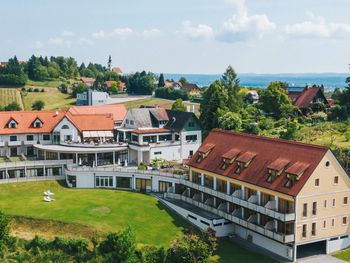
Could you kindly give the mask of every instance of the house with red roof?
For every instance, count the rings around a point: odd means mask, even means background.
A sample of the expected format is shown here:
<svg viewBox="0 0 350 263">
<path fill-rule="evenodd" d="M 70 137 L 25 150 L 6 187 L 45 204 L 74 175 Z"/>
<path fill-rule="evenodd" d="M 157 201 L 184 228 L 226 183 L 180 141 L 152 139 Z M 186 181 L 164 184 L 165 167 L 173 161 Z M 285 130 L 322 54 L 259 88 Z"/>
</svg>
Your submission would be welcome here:
<svg viewBox="0 0 350 263">
<path fill-rule="evenodd" d="M 119 75 L 121 75 L 123 72 L 121 68 L 119 67 L 114 67 L 113 66 L 112 71 L 118 74 Z"/>
<path fill-rule="evenodd" d="M 296 87 L 292 86 L 290 87 L 289 86 L 284 88 L 287 92 L 288 96 L 291 100 L 293 105 L 299 108 L 303 114 L 307 114 L 310 110 L 311 109 L 312 111 L 317 110 L 318 104 L 323 103 L 326 107 L 330 107 L 329 103 L 323 92 L 321 88 L 317 86 L 305 87 Z"/>
<path fill-rule="evenodd" d="M 229 235 L 259 246 L 273 254 L 291 261 L 296 261 L 299 255 L 306 251 L 312 253 L 313 249 L 325 254 L 349 247 L 350 243 L 350 200 L 350 179 L 331 151 L 326 147 L 222 130 L 214 128 L 188 163 L 189 169 L 189 181 L 182 181 L 185 186 L 172 193 L 167 193 L 166 202 L 174 209 L 184 216 L 191 213 L 190 222 L 202 228 L 207 227 L 197 219 L 204 217 L 202 212 L 192 212 L 202 210 L 212 214 L 213 221 L 212 225 L 220 229 L 219 235 Z"/>
</svg>

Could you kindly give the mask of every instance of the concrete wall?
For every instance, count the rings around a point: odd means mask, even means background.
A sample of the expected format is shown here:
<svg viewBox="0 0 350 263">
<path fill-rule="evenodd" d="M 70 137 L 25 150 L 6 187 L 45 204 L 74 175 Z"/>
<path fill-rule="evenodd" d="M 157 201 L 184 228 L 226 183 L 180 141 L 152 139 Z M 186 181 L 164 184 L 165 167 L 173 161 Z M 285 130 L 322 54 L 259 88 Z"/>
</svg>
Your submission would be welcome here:
<svg viewBox="0 0 350 263">
<path fill-rule="evenodd" d="M 348 234 L 346 238 L 339 238 L 335 240 L 327 240 L 326 252 L 327 254 L 335 252 L 343 249 L 348 248 L 350 247 L 350 237 Z"/>
<path fill-rule="evenodd" d="M 181 159 L 188 159 L 190 151 L 193 151 L 193 154 L 197 151 L 200 146 L 202 142 L 202 138 L 201 131 L 182 131 L 180 135 L 181 145 Z M 197 135 L 197 141 L 193 142 L 187 142 L 186 140 L 186 136 L 189 135 Z"/>
</svg>

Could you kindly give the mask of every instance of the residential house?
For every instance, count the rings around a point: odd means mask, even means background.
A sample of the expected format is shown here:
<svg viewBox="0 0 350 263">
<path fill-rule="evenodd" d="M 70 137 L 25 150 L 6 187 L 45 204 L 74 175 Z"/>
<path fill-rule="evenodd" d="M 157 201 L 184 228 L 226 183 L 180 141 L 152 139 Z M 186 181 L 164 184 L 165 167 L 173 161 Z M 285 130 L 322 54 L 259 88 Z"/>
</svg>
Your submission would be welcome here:
<svg viewBox="0 0 350 263">
<path fill-rule="evenodd" d="M 190 95 L 191 96 L 195 97 L 199 97 L 201 95 L 201 91 L 199 87 L 198 88 L 197 84 L 185 83 L 181 86 L 180 90 Z"/>
<path fill-rule="evenodd" d="M 167 81 L 163 82 L 165 83 L 164 87 L 171 88 L 175 88 L 173 89 L 177 90 L 181 89 L 182 85 L 181 82 Z"/>
<path fill-rule="evenodd" d="M 87 77 L 81 77 L 80 80 L 80 82 L 88 86 L 88 87 L 92 87 L 95 81 L 95 78 Z"/>
<path fill-rule="evenodd" d="M 107 103 L 109 98 L 109 94 L 106 92 L 89 89 L 88 90 L 77 94 L 77 98 L 76 105 L 80 106 L 85 105 L 93 106 L 96 105 L 102 105 Z"/>
<path fill-rule="evenodd" d="M 119 67 L 114 67 L 113 66 L 112 71 L 118 74 L 119 75 L 121 75 L 123 72 L 121 68 Z"/>
</svg>

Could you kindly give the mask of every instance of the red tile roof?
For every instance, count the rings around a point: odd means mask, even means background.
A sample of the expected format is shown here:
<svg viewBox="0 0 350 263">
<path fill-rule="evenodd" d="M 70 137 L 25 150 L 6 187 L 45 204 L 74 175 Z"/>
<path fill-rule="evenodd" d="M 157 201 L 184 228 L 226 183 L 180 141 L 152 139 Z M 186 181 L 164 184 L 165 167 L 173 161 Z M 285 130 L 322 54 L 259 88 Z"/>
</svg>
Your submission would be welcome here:
<svg viewBox="0 0 350 263">
<path fill-rule="evenodd" d="M 276 171 L 280 171 L 287 166 L 290 162 L 290 160 L 288 159 L 283 158 L 279 158 L 275 160 L 274 161 L 266 167 L 269 169 L 271 169 Z"/>
<path fill-rule="evenodd" d="M 328 150 L 328 148 L 320 146 L 301 143 L 297 142 L 265 137 L 226 131 L 219 129 L 213 129 L 203 143 L 201 147 L 208 145 L 214 145 L 208 156 L 199 163 L 196 162 L 199 155 L 198 150 L 189 162 L 189 166 L 218 174 L 262 187 L 266 188 L 293 196 L 297 195 L 322 159 Z M 277 159 L 285 159 L 290 160 L 290 168 L 296 163 L 301 162 L 309 165 L 300 179 L 290 188 L 285 187 L 287 177 L 284 171 L 271 183 L 266 182 L 268 174 L 267 167 L 273 163 Z M 254 152 L 256 154 L 249 165 L 239 174 L 234 174 L 238 164 L 235 160 L 226 170 L 219 169 L 222 165 L 222 156 L 232 149 L 237 149 L 241 151 L 237 158 L 247 160 L 245 154 L 248 152 L 249 157 L 252 157 Z M 293 172 L 295 168 L 291 168 Z"/>
<path fill-rule="evenodd" d="M 114 104 L 112 105 L 106 105 L 86 106 L 73 106 L 69 108 L 68 112 L 74 115 L 85 114 L 112 114 L 114 121 L 117 122 L 123 121 L 126 115 L 127 111 L 126 107 L 124 105 L 120 104 Z"/>
<path fill-rule="evenodd" d="M 215 144 L 209 143 L 204 144 L 204 143 L 199 147 L 198 152 L 202 153 L 206 153 L 213 149 L 215 146 Z"/>
<path fill-rule="evenodd" d="M 86 77 L 81 77 L 80 79 L 83 83 L 88 84 L 92 84 L 96 81 L 95 80 L 94 78 Z"/>
<path fill-rule="evenodd" d="M 114 128 L 114 121 L 111 114 L 82 114 L 76 115 L 72 114 L 69 112 L 67 112 L 66 116 L 75 126 L 79 131 L 112 131 Z"/>
<path fill-rule="evenodd" d="M 123 73 L 120 67 L 114 67 L 113 66 L 112 71 L 118 74 L 122 74 Z"/>
<path fill-rule="evenodd" d="M 297 162 L 295 163 L 289 167 L 287 168 L 285 172 L 288 173 L 296 175 L 299 175 L 303 173 L 310 165 L 307 163 L 301 162 Z"/>
<path fill-rule="evenodd" d="M 230 159 L 231 160 L 235 158 L 240 152 L 240 151 L 241 150 L 237 149 L 234 148 L 230 150 L 221 156 L 223 157 L 222 158 L 226 159 Z"/>
<path fill-rule="evenodd" d="M 45 110 L 41 111 L 6 111 L 0 112 L 0 134 L 23 134 L 50 133 L 53 129 L 63 118 L 66 112 L 61 110 L 62 111 L 48 111 Z M 8 124 L 13 118 L 17 123 L 17 128 L 8 128 Z M 35 128 L 33 125 L 34 121 L 39 118 L 42 123 L 42 127 Z"/>
</svg>

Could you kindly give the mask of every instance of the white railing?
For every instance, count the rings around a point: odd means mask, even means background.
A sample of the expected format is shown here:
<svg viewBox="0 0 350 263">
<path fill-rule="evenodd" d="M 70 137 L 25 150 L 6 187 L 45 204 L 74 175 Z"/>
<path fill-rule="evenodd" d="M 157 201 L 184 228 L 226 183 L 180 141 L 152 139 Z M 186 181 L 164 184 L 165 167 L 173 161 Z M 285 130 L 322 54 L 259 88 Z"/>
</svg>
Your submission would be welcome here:
<svg viewBox="0 0 350 263">
<path fill-rule="evenodd" d="M 198 201 L 196 201 L 191 198 L 183 196 L 178 194 L 172 193 L 166 193 L 165 196 L 172 199 L 177 199 L 201 208 L 207 211 L 220 216 L 226 219 L 242 226 L 248 228 L 261 234 L 283 243 L 287 243 L 295 241 L 294 240 L 294 235 L 285 235 L 281 233 L 279 233 L 266 229 L 262 226 L 252 223 L 228 213 L 225 212 L 216 208 L 209 206 Z"/>
<path fill-rule="evenodd" d="M 295 220 L 295 213 L 291 213 L 285 214 L 275 211 L 266 207 L 261 206 L 255 203 L 243 200 L 237 196 L 240 196 L 241 190 L 237 190 L 231 195 L 226 194 L 206 187 L 192 182 L 187 180 L 181 180 L 180 183 L 184 185 L 189 187 L 216 197 L 218 197 L 226 201 L 254 210 L 271 217 L 282 221 L 291 221 Z M 256 202 L 257 200 L 257 196 L 251 197 L 252 198 L 251 200 Z M 239 191 L 239 193 L 236 192 Z"/>
<path fill-rule="evenodd" d="M 90 143 L 72 142 L 60 142 L 60 144 L 59 145 L 71 147 L 80 147 L 85 148 L 83 147 L 90 148 L 96 148 L 94 147 L 100 148 L 125 147 L 127 146 L 127 143 L 121 142 L 120 143 L 116 142 L 108 143 L 109 142 L 101 143 Z"/>
<path fill-rule="evenodd" d="M 55 176 L 40 176 L 26 177 L 10 178 L 4 179 L 0 179 L 0 184 L 12 183 L 23 182 L 38 181 L 55 180 L 64 180 L 66 179 L 64 175 L 59 175 Z"/>
<path fill-rule="evenodd" d="M 26 167 L 36 167 L 41 166 L 60 165 L 69 165 L 73 163 L 73 161 L 71 160 L 35 160 L 31 161 L 27 160 L 29 161 L 8 162 L 6 162 L 0 163 L 0 169 L 9 169 L 14 168 L 18 169 Z"/>
<path fill-rule="evenodd" d="M 137 174 L 149 175 L 154 176 L 158 176 L 169 177 L 186 180 L 187 179 L 187 175 L 180 175 L 172 173 L 168 173 L 160 171 L 150 170 L 140 170 L 136 167 L 131 167 L 109 166 L 104 166 L 106 167 L 100 166 L 94 167 L 82 166 L 78 166 L 68 165 L 67 167 L 67 171 L 76 172 L 109 172 Z"/>
</svg>

